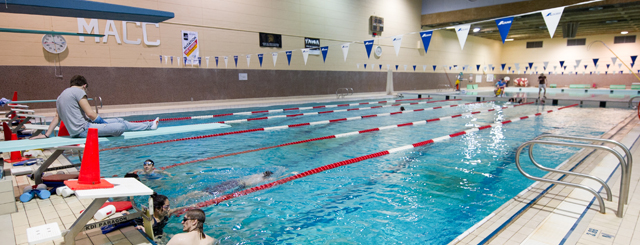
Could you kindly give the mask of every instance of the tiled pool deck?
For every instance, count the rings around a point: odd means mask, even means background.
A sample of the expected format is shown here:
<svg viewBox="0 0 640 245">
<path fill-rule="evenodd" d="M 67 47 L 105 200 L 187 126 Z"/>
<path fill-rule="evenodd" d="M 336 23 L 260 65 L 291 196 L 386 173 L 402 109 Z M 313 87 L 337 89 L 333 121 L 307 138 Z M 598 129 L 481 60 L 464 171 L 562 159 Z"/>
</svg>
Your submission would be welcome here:
<svg viewBox="0 0 640 245">
<path fill-rule="evenodd" d="M 570 187 L 566 187 L 537 182 L 529 188 L 496 210 L 492 214 L 460 236 L 449 244 L 640 244 L 640 226 L 636 225 L 640 216 L 640 188 L 637 188 L 640 180 L 640 167 L 633 168 L 630 187 L 629 201 L 623 218 L 616 217 L 620 169 L 611 174 L 618 162 L 609 155 L 599 151 L 583 150 L 566 161 L 560 168 L 565 169 L 575 168 L 575 172 L 590 173 L 600 176 L 605 180 L 611 176 L 607 183 L 611 185 L 613 196 L 613 202 L 605 201 L 607 214 L 598 213 L 599 203 L 596 201 L 587 208 L 593 197 L 588 192 Z M 3 238 L 1 244 L 27 244 L 26 228 L 56 222 L 64 229 L 68 228 L 79 215 L 79 211 L 87 207 L 92 200 L 88 199 L 80 200 L 74 196 L 63 198 L 53 195 L 50 199 L 42 200 L 38 199 L 27 203 L 16 202 L 19 212 L 7 215 L 0 215 L 0 234 Z M 391 98 L 383 93 L 372 93 L 368 94 L 356 94 L 345 99 L 337 100 L 335 95 L 276 98 L 267 98 L 244 100 L 205 101 L 122 106 L 106 106 L 99 112 L 106 117 L 137 115 L 260 106 L 353 100 Z M 76 244 L 150 244 L 145 235 L 130 227 L 104 235 L 98 229 L 80 233 L 76 239 Z M 640 134 L 640 122 L 634 114 L 601 137 L 617 140 L 629 147 L 635 159 L 640 159 L 640 144 L 635 144 Z M 27 176 L 19 176 L 13 179 L 14 192 L 19 196 L 25 186 L 34 184 Z M 562 180 L 577 183 L 583 182 L 582 178 L 567 176 Z M 71 164 L 66 159 L 60 158 L 52 166 Z M 39 115 L 53 116 L 53 110 L 38 110 Z M 61 239 L 41 244 L 65 244 Z M 561 174 L 550 174 L 546 177 L 557 179 L 561 178 Z M 47 156 L 52 153 L 45 151 Z M 434 91 L 419 91 L 426 93 Z M 67 171 L 77 171 L 73 168 Z"/>
</svg>

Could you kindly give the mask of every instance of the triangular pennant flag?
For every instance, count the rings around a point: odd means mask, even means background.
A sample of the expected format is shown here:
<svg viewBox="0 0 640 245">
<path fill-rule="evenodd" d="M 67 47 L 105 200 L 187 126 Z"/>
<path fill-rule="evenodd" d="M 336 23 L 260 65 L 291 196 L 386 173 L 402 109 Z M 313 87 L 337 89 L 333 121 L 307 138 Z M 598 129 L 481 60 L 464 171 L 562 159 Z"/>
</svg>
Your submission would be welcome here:
<svg viewBox="0 0 640 245">
<path fill-rule="evenodd" d="M 390 67 L 390 64 L 387 64 L 386 67 L 388 71 Z"/>
<path fill-rule="evenodd" d="M 610 65 L 611 64 L 606 64 L 607 69 L 609 69 Z"/>
<path fill-rule="evenodd" d="M 508 67 L 508 71 L 511 71 L 511 67 Z"/>
<path fill-rule="evenodd" d="M 357 65 L 357 69 L 359 69 L 360 64 L 359 63 L 355 64 Z"/>
<path fill-rule="evenodd" d="M 169 56 L 164 56 L 165 64 L 165 65 L 168 64 L 169 57 L 168 59 Z"/>
<path fill-rule="evenodd" d="M 262 67 L 263 59 L 263 54 L 258 54 L 258 56 L 260 67 Z"/>
<path fill-rule="evenodd" d="M 584 65 L 585 71 L 587 69 L 588 65 Z"/>
<path fill-rule="evenodd" d="M 579 60 L 576 60 L 576 66 L 579 66 L 581 62 L 581 59 L 577 59 Z"/>
<path fill-rule="evenodd" d="M 566 70 L 567 66 L 563 66 L 563 69 Z"/>
<path fill-rule="evenodd" d="M 560 65 L 560 67 L 563 67 L 564 66 L 564 62 L 566 61 L 559 61 Z"/>
<path fill-rule="evenodd" d="M 541 13 L 543 17 L 550 34 L 550 37 L 553 38 L 555 32 L 558 24 L 562 15 L 562 14 L 564 7 L 557 7 L 559 8 L 554 8 L 541 11 Z"/>
<path fill-rule="evenodd" d="M 277 52 L 273 52 L 272 54 L 271 52 L 272 56 L 274 67 L 276 66 L 277 58 L 278 58 L 278 54 Z"/>
<path fill-rule="evenodd" d="M 367 68 L 367 64 L 365 62 L 364 67 L 365 70 Z"/>
<path fill-rule="evenodd" d="M 188 57 L 184 57 L 184 62 L 182 63 L 186 66 L 187 65 Z"/>
<path fill-rule="evenodd" d="M 382 68 L 382 64 L 380 64 L 379 67 L 380 71 Z"/>
<path fill-rule="evenodd" d="M 617 60 L 617 57 L 612 57 L 611 56 L 612 64 L 616 65 L 615 64 Z"/>
<path fill-rule="evenodd" d="M 501 65 L 501 71 L 504 71 L 504 69 L 506 65 L 506 63 L 502 64 Z"/>
<path fill-rule="evenodd" d="M 209 66 L 210 57 L 206 57 L 206 59 L 205 57 L 207 66 L 208 68 Z"/>
<path fill-rule="evenodd" d="M 404 69 L 406 72 L 407 68 L 407 65 L 404 65 Z"/>
<path fill-rule="evenodd" d="M 423 71 L 426 72 L 427 65 L 423 65 Z"/>
<path fill-rule="evenodd" d="M 437 65 L 433 65 L 433 70 L 436 71 L 436 69 Z"/>
<path fill-rule="evenodd" d="M 467 66 L 463 66 L 463 71 L 465 71 L 466 67 Z M 457 66 L 453 66 L 456 67 L 457 70 Z"/>
<path fill-rule="evenodd" d="M 508 34 L 511 26 L 513 22 L 514 17 L 508 17 L 504 18 L 495 20 L 496 23 L 498 27 L 503 43 L 504 44 Z"/>
<path fill-rule="evenodd" d="M 292 51 L 285 51 L 286 57 L 287 55 L 288 65 L 290 66 L 292 55 Z"/>
<path fill-rule="evenodd" d="M 619 70 L 621 68 L 622 64 L 620 63 L 618 63 Z"/>
<path fill-rule="evenodd" d="M 392 41 L 396 54 L 396 56 L 398 56 L 401 45 L 402 39 L 402 35 L 397 35 L 399 36 L 392 37 Z"/>
<path fill-rule="evenodd" d="M 599 58 L 594 58 L 593 60 L 594 66 L 597 66 L 597 64 L 599 60 Z"/>
<path fill-rule="evenodd" d="M 554 68 L 554 72 L 557 68 L 557 66 L 553 66 Z"/>
<path fill-rule="evenodd" d="M 368 41 L 364 41 L 364 45 L 366 50 L 367 56 L 369 59 L 370 57 L 370 55 L 374 41 L 375 40 L 366 40 Z"/>
<path fill-rule="evenodd" d="M 538 71 L 537 70 L 537 66 L 534 66 L 534 70 Z"/>
<path fill-rule="evenodd" d="M 491 67 L 492 71 L 496 70 L 495 69 L 495 67 Z"/>
<path fill-rule="evenodd" d="M 224 56 L 225 68 L 229 67 L 228 66 L 228 56 Z"/>
<path fill-rule="evenodd" d="M 533 65 L 533 62 L 529 62 L 528 65 L 529 69 L 531 69 Z"/>
<path fill-rule="evenodd" d="M 201 57 L 198 57 L 198 66 L 202 67 L 201 66 Z"/>
<path fill-rule="evenodd" d="M 307 64 L 308 54 L 309 56 L 310 49 L 306 48 L 305 49 L 301 49 L 301 50 L 303 57 L 305 65 Z"/>
<path fill-rule="evenodd" d="M 321 52 L 323 56 L 323 62 L 326 62 L 326 57 L 328 52 L 328 48 L 330 47 L 326 46 L 324 47 L 319 48 L 321 49 Z"/>
<path fill-rule="evenodd" d="M 395 65 L 396 70 L 398 70 L 399 65 Z"/>
<path fill-rule="evenodd" d="M 544 66 L 544 68 L 545 70 L 547 66 L 548 67 L 549 62 L 543 62 Z"/>
<path fill-rule="evenodd" d="M 350 44 L 351 43 L 344 43 L 346 44 L 342 44 L 342 46 L 341 46 L 344 58 L 345 63 L 347 57 Z"/>
<path fill-rule="evenodd" d="M 413 69 L 415 72 L 416 68 L 416 65 L 413 65 Z"/>
<path fill-rule="evenodd" d="M 234 56 L 235 67 L 237 67 L 238 57 L 239 56 Z"/>
<path fill-rule="evenodd" d="M 175 57 L 171 56 L 170 55 L 171 65 L 173 65 L 173 62 L 174 58 Z"/>
<path fill-rule="evenodd" d="M 515 63 L 515 70 L 519 70 L 518 71 L 520 70 L 520 67 L 519 63 Z"/>
<path fill-rule="evenodd" d="M 479 71 L 481 65 L 479 64 L 477 64 L 476 67 L 477 71 Z"/>
<path fill-rule="evenodd" d="M 217 67 L 218 67 L 219 57 L 215 56 L 217 57 L 213 57 L 215 58 L 216 66 Z"/>
<path fill-rule="evenodd" d="M 428 49 L 431 39 L 433 32 L 434 31 L 421 31 L 420 34 L 424 48 L 425 51 L 425 55 L 427 53 Z"/>
<path fill-rule="evenodd" d="M 629 56 L 631 57 L 631 61 L 633 61 L 630 63 L 635 63 L 637 56 L 638 55 L 633 55 L 635 56 Z"/>
<path fill-rule="evenodd" d="M 247 63 L 247 67 L 250 67 L 250 61 L 251 55 L 249 54 L 250 55 L 246 55 Z"/>
<path fill-rule="evenodd" d="M 163 56 L 161 55 L 159 55 L 160 59 L 160 63 L 162 64 L 162 62 Z"/>
<path fill-rule="evenodd" d="M 461 25 L 455 26 L 456 33 L 461 47 L 462 50 L 468 36 L 469 31 L 470 27 L 470 24 L 465 24 Z"/>
<path fill-rule="evenodd" d="M 371 64 L 371 69 L 374 70 L 375 66 L 375 64 Z"/>
</svg>

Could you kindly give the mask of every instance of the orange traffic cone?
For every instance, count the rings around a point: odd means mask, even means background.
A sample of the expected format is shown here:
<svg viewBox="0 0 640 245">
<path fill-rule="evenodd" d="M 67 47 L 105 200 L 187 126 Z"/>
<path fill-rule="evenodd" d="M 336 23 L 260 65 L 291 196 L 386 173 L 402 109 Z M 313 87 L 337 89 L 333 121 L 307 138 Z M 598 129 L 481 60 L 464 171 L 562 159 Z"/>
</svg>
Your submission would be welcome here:
<svg viewBox="0 0 640 245">
<path fill-rule="evenodd" d="M 60 124 L 57 136 L 70 136 L 70 135 L 66 127 L 63 122 L 64 121 L 60 121 Z"/>
<path fill-rule="evenodd" d="M 11 101 L 16 101 L 18 100 L 17 91 L 14 91 L 14 93 Z M 12 112 L 8 117 L 12 119 L 13 119 L 17 116 L 16 113 L 17 112 Z M 17 105 L 15 104 L 9 103 L 9 105 Z"/>
<path fill-rule="evenodd" d="M 99 160 L 98 137 L 98 129 L 93 128 L 89 128 L 86 140 L 85 148 L 83 156 L 78 180 L 70 180 L 64 181 L 64 184 L 73 190 L 103 189 L 115 187 L 104 179 L 100 179 L 100 165 Z"/>
<path fill-rule="evenodd" d="M 6 122 L 3 122 L 2 125 L 3 126 L 4 138 L 5 141 L 9 141 L 13 139 L 11 137 L 12 132 L 11 129 Z"/>
<path fill-rule="evenodd" d="M 22 157 L 22 155 L 20 151 L 13 151 L 15 152 L 11 152 L 11 157 L 12 158 L 3 160 L 8 163 L 14 163 L 24 161 L 29 159 L 27 158 Z M 17 140 L 17 134 L 11 134 L 11 140 Z"/>
</svg>

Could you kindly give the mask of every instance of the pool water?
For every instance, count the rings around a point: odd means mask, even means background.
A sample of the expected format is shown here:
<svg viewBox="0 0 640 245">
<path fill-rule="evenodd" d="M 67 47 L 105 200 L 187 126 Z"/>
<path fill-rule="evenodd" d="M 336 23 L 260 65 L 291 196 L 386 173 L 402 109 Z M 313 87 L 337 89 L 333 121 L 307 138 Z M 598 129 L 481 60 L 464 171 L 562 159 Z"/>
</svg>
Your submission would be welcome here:
<svg viewBox="0 0 640 245">
<path fill-rule="evenodd" d="M 522 143 L 544 133 L 597 137 L 612 128 L 634 111 L 623 109 L 584 108 L 576 107 L 457 137 L 441 142 L 394 153 L 326 171 L 204 208 L 207 216 L 204 232 L 226 244 L 282 244 L 372 244 L 377 243 L 446 244 L 533 183 L 520 174 L 514 165 L 515 149 Z M 150 158 L 160 167 L 186 161 L 301 140 L 452 115 L 496 107 L 496 111 L 429 123 L 425 125 L 405 127 L 258 151 L 195 163 L 168 169 L 174 177 L 142 181 L 157 192 L 172 199 L 171 208 L 216 198 L 211 195 L 179 202 L 178 198 L 187 193 L 201 190 L 221 182 L 271 170 L 280 178 L 337 162 L 454 133 L 474 127 L 557 108 L 553 106 L 528 105 L 501 110 L 502 101 L 463 106 L 389 116 L 264 132 L 256 132 L 106 151 L 101 152 L 102 175 L 124 174 L 141 166 L 144 160 Z M 208 134 L 342 118 L 398 111 L 398 107 L 256 121 L 234 124 L 229 128 L 205 132 L 147 138 L 101 144 L 101 148 L 129 145 Z M 541 164 L 554 168 L 580 149 L 552 146 L 537 146 L 534 151 Z M 232 116 L 221 118 L 161 123 L 161 127 L 265 116 L 258 114 L 250 116 Z M 265 109 L 264 107 L 159 115 L 164 118 L 182 116 L 205 115 Z M 172 217 L 164 232 L 174 234 L 182 231 L 181 218 Z M 408 110 L 461 103 L 466 101 L 449 101 L 422 105 L 403 106 Z M 545 174 L 529 164 L 527 158 L 522 160 L 525 170 L 538 176 Z M 273 106 L 266 109 L 281 109 L 296 106 Z M 153 118 L 137 116 L 125 119 L 136 120 Z M 332 109 L 318 109 L 303 112 L 327 111 Z M 300 113 L 293 110 L 284 114 Z"/>
</svg>

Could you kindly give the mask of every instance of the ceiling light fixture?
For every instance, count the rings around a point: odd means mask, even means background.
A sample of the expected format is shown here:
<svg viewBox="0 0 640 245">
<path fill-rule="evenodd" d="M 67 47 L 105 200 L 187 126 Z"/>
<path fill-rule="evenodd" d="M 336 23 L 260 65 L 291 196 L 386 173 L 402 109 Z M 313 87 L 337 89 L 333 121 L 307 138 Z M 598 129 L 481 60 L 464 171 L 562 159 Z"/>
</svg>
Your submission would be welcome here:
<svg viewBox="0 0 640 245">
<path fill-rule="evenodd" d="M 478 28 L 474 28 L 473 31 L 474 32 L 478 32 L 482 29 L 480 28 L 476 27 Z"/>
<path fill-rule="evenodd" d="M 514 39 L 510 38 L 506 39 L 504 40 L 506 41 L 514 41 Z"/>
<path fill-rule="evenodd" d="M 628 34 L 628 31 L 622 31 L 621 34 Z"/>
</svg>

